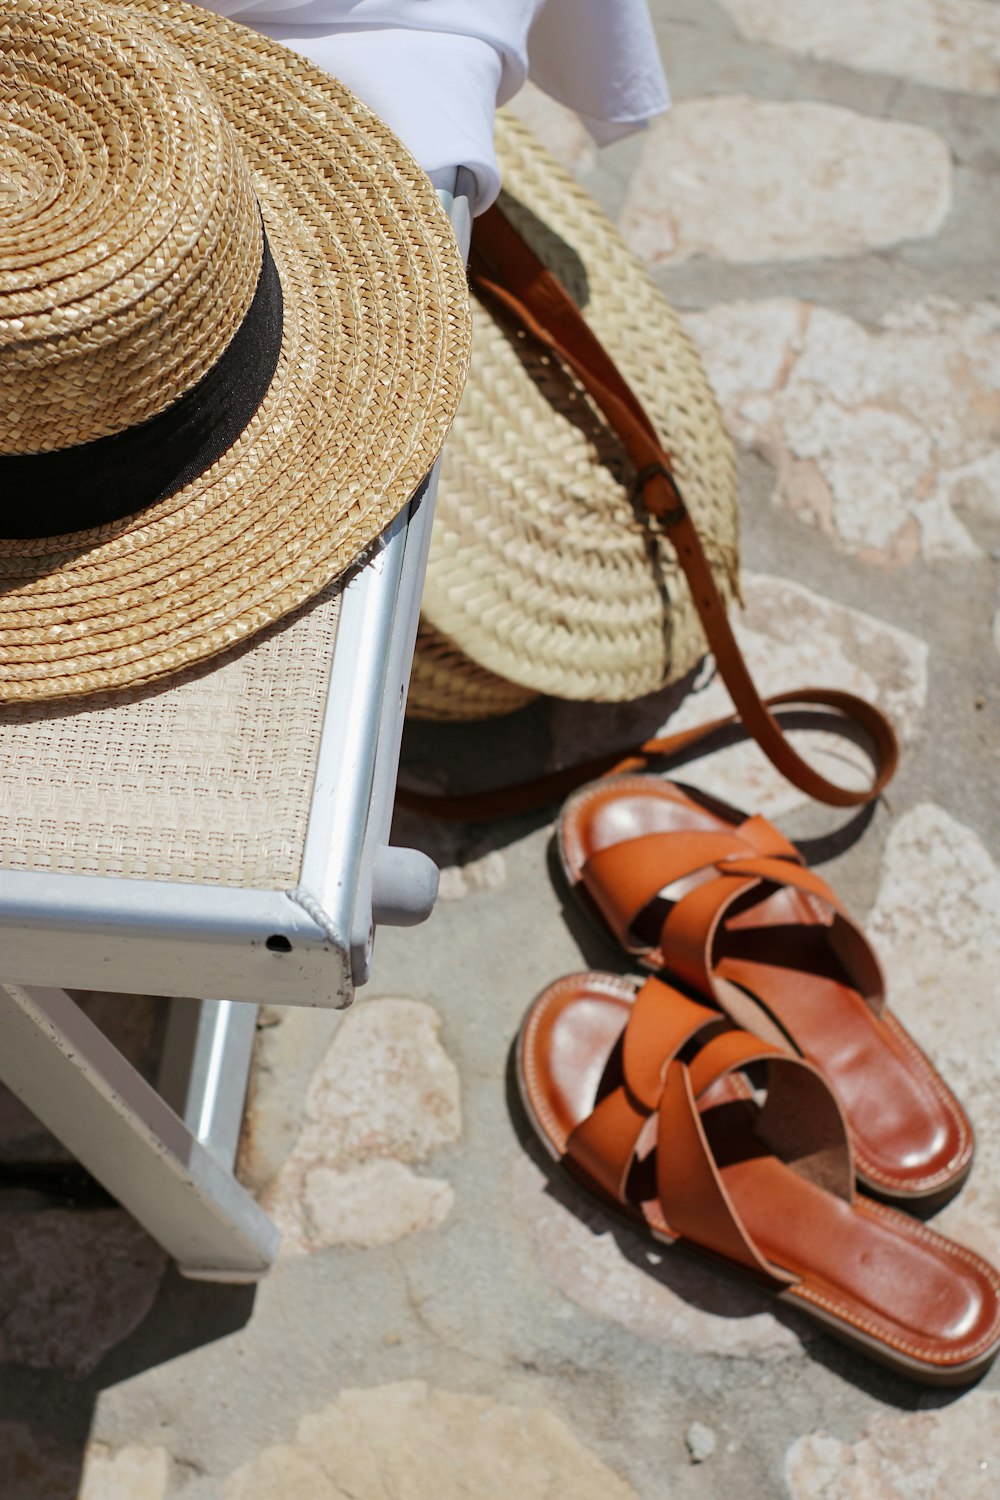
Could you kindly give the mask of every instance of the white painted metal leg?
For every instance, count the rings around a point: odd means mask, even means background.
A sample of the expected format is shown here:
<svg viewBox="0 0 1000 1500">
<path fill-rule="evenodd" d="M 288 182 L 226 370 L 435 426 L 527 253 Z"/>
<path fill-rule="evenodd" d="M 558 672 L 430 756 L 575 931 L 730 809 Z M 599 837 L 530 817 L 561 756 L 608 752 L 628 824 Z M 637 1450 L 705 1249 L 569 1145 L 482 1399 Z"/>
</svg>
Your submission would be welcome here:
<svg viewBox="0 0 1000 1500">
<path fill-rule="evenodd" d="M 277 1229 L 232 1174 L 124 1058 L 63 990 L 4 985 L 0 987 L 0 1078 L 167 1251 L 187 1276 L 224 1281 L 252 1281 L 264 1274 L 272 1263 L 279 1238 Z"/>
<path fill-rule="evenodd" d="M 231 1170 L 236 1158 L 254 1048 L 258 1006 L 243 1002 L 177 998 L 170 1001 L 157 1082 L 158 1094 L 174 1109 L 198 1141 L 226 1168 Z"/>
</svg>

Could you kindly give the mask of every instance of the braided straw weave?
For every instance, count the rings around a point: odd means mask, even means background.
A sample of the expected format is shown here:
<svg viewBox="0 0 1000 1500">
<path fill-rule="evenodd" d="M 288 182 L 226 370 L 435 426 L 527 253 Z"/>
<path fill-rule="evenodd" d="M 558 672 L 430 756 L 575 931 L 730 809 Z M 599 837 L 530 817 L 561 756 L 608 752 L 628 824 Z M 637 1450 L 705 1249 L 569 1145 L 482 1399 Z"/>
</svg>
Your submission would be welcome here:
<svg viewBox="0 0 1000 1500">
<path fill-rule="evenodd" d="M 51 453 L 124 432 L 169 409 L 215 365 L 242 321 L 260 278 L 264 226 L 280 279 L 284 311 L 281 353 L 266 396 L 238 439 L 207 471 L 137 514 L 75 534 L 0 541 L 0 702 L 55 699 L 152 682 L 230 647 L 314 597 L 366 551 L 417 488 L 445 438 L 463 386 L 468 356 L 468 291 L 454 236 L 426 178 L 390 132 L 343 87 L 282 46 L 182 1 L 5 0 L 0 24 L 0 456 Z M 32 494 L 3 494 L 8 511 L 31 515 Z M 25 529 L 45 532 L 41 513 Z"/>
<path fill-rule="evenodd" d="M 524 691 L 578 700 L 626 701 L 686 675 L 706 650 L 700 622 L 675 556 L 657 523 L 632 499 L 635 473 L 619 442 L 575 378 L 516 330 L 505 312 L 475 303 L 471 376 L 444 454 L 423 607 L 425 626 L 449 644 L 448 682 L 428 680 L 420 641 L 409 706 L 415 717 L 487 717 L 511 709 L 510 683 Z M 559 277 L 642 401 L 674 460 L 679 483 L 726 601 L 738 592 L 736 475 L 733 452 L 699 358 L 670 307 L 602 212 L 519 121 L 501 114 L 496 139 L 506 187 L 500 205 L 540 258 Z"/>
<path fill-rule="evenodd" d="M 500 677 L 477 665 L 452 642 L 438 632 L 422 617 L 419 624 L 412 664 L 407 701 L 407 714 L 417 719 L 442 721 L 484 719 L 511 713 L 537 698 L 538 694 Z"/>
</svg>

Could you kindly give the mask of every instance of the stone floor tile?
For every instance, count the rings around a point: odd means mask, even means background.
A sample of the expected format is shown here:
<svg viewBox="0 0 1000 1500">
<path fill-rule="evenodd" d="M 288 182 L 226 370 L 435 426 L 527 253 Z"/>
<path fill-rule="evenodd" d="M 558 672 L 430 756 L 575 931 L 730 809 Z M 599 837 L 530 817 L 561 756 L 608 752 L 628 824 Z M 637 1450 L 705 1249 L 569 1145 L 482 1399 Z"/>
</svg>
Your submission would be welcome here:
<svg viewBox="0 0 1000 1500">
<path fill-rule="evenodd" d="M 165 1449 L 131 1446 L 116 1450 L 103 1443 L 94 1442 L 87 1449 L 78 1500 L 165 1500 L 170 1480 L 170 1459 Z"/>
<path fill-rule="evenodd" d="M 119 1210 L 75 1211 L 54 1208 L 31 1212 L 13 1212 L 0 1215 L 0 1359 L 80 1377 L 97 1367 L 104 1355 L 137 1327 L 153 1305 L 168 1257 L 127 1214 Z"/>
<path fill-rule="evenodd" d="M 738 96 L 685 100 L 651 125 L 622 207 L 619 226 L 635 253 L 652 269 L 702 255 L 738 264 L 848 255 L 934 235 L 944 222 L 952 203 L 952 163 L 946 142 L 926 127 L 868 117 L 838 106 L 809 101 L 781 102 Z"/>
<path fill-rule="evenodd" d="M 297 1144 L 261 1200 L 283 1231 L 284 1253 L 315 1251 L 334 1244 L 376 1245 L 440 1224 L 453 1203 L 449 1184 L 413 1173 L 407 1164 L 426 1160 L 438 1147 L 457 1140 L 462 1132 L 458 1072 L 439 1040 L 440 1019 L 431 1006 L 413 1000 L 391 998 L 362 1002 L 346 1014 L 315 1073 L 306 1098 L 304 1122 Z"/>
<path fill-rule="evenodd" d="M 267 1196 L 266 1204 L 283 1235 L 283 1253 L 304 1253 L 337 1244 L 368 1248 L 393 1242 L 415 1231 L 440 1227 L 454 1203 L 454 1193 L 448 1182 L 416 1174 L 396 1159 L 378 1159 L 340 1170 L 317 1164 L 305 1170 L 300 1190 L 295 1194 L 279 1191 Z"/>
<path fill-rule="evenodd" d="M 927 695 L 927 644 L 909 633 L 815 593 L 787 579 L 749 573 L 744 574 L 745 610 L 733 610 L 732 626 L 762 695 L 813 683 L 842 688 L 874 701 L 890 716 L 904 744 L 913 737 L 920 722 Z M 745 742 L 701 757 L 676 771 L 679 779 L 703 788 L 743 809 L 777 817 L 806 799 L 772 767 L 755 745 Z M 584 759 L 612 746 L 627 743 L 630 707 L 597 713 L 591 705 L 560 705 L 553 710 L 554 742 L 566 760 Z M 865 753 L 839 735 L 811 731 L 791 736 L 798 748 L 833 779 L 862 785 L 871 768 Z M 713 677 L 682 697 L 662 731 L 679 731 L 726 714 L 732 707 L 720 679 Z"/>
<path fill-rule="evenodd" d="M 821 1431 L 796 1440 L 786 1455 L 785 1476 L 792 1500 L 994 1500 L 1000 1489 L 1000 1394 L 974 1390 L 950 1406 L 903 1415 L 879 1413 L 871 1418 L 854 1444 Z"/>
<path fill-rule="evenodd" d="M 684 320 L 699 348 L 735 439 L 762 456 L 776 471 L 775 503 L 791 511 L 863 561 L 893 568 L 921 556 L 928 560 L 979 556 L 980 550 L 963 519 L 1000 519 L 1000 458 L 994 442 L 1000 390 L 1000 310 L 986 302 L 966 309 L 942 298 L 900 306 L 874 330 L 825 308 L 780 299 L 722 305 Z"/>
<path fill-rule="evenodd" d="M 881 883 L 866 927 L 883 960 L 892 1007 L 933 1059 L 964 1105 L 976 1132 L 976 1154 L 970 1178 L 959 1197 L 934 1219 L 935 1227 L 1000 1264 L 1000 1110 L 996 1082 L 1000 1072 L 1000 1043 L 995 1022 L 1000 1009 L 1000 871 L 973 830 L 960 823 L 935 804 L 921 804 L 902 816 L 892 831 L 884 853 Z"/>
<path fill-rule="evenodd" d="M 294 1442 L 272 1446 L 232 1476 L 224 1488 L 225 1500 L 384 1500 L 512 1500 L 548 1500 L 554 1496 L 573 1496 L 573 1500 L 636 1500 L 635 1491 L 582 1445 L 570 1429 L 549 1409 L 509 1407 L 489 1397 L 452 1393 L 414 1381 L 362 1390 L 347 1390 L 321 1411 L 301 1420 Z"/>
<path fill-rule="evenodd" d="M 256 1044 L 237 1157 L 237 1174 L 241 1182 L 259 1196 L 273 1181 L 295 1147 L 304 1124 L 306 1101 L 318 1058 L 323 1056 L 342 1022 L 344 1013 L 324 1009 L 265 1006 L 258 1013 Z"/>
<path fill-rule="evenodd" d="M 587 1196 L 566 1182 L 554 1193 L 548 1190 L 548 1178 L 530 1160 L 520 1159 L 512 1170 L 511 1209 L 527 1232 L 544 1271 L 560 1292 L 595 1316 L 621 1325 L 635 1336 L 667 1344 L 680 1353 L 760 1360 L 780 1359 L 798 1351 L 804 1338 L 815 1336 L 807 1323 L 776 1318 L 766 1295 L 690 1256 L 655 1246 L 602 1213 Z"/>
<path fill-rule="evenodd" d="M 444 865 L 440 871 L 439 897 L 443 900 L 456 900 L 477 891 L 501 889 L 507 882 L 507 864 L 502 850 L 492 850 L 486 855 L 463 864 Z"/>
<path fill-rule="evenodd" d="M 745 37 L 816 58 L 844 64 L 855 69 L 885 73 L 936 87 L 989 95 L 1000 91 L 1000 10 L 989 0 L 883 0 L 875 7 L 866 0 L 845 0 L 833 6 L 824 0 L 720 0 Z"/>
</svg>

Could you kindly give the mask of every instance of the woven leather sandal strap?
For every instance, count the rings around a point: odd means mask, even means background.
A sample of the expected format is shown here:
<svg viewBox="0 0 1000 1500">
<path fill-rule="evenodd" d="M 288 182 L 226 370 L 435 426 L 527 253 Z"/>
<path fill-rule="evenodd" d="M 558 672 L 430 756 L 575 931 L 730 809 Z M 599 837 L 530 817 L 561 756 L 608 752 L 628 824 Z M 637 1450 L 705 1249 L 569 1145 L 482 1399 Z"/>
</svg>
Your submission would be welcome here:
<svg viewBox="0 0 1000 1500">
<path fill-rule="evenodd" d="M 536 339 L 571 367 L 619 436 L 639 473 L 638 491 L 651 514 L 659 518 L 677 553 L 718 667 L 738 714 L 665 739 L 648 741 L 639 751 L 642 757 L 675 753 L 739 718 L 785 778 L 818 801 L 842 807 L 860 806 L 875 797 L 892 778 L 898 759 L 898 745 L 891 725 L 879 709 L 850 693 L 811 687 L 762 700 L 758 693 L 729 624 L 724 602 L 674 476 L 671 458 L 638 399 L 555 276 L 547 270 L 503 213 L 495 205 L 477 220 L 470 269 L 475 287 L 498 301 Z M 868 788 L 844 788 L 815 771 L 790 744 L 770 708 L 794 703 L 832 709 L 865 732 L 873 747 L 874 775 Z"/>
<path fill-rule="evenodd" d="M 697 1091 L 688 1066 L 675 1059 L 669 1066 L 659 1107 L 656 1158 L 657 1195 L 665 1222 L 670 1231 L 749 1269 L 775 1285 L 787 1285 L 796 1279 L 769 1262 L 752 1241 L 727 1191 L 719 1171 L 697 1107 Z"/>
<path fill-rule="evenodd" d="M 656 1113 L 668 1065 L 681 1049 L 700 1032 L 717 1028 L 721 1021 L 719 1013 L 688 998 L 653 977 L 639 988 L 622 1040 L 622 1085 L 605 1095 L 568 1135 L 565 1154 L 612 1197 L 623 1203 L 627 1201 L 627 1182 L 640 1138 L 649 1117 Z"/>
<path fill-rule="evenodd" d="M 736 834 L 696 831 L 651 833 L 620 841 L 595 851 L 585 862 L 582 869 L 582 883 L 620 943 L 632 952 L 636 947 L 631 936 L 636 920 L 654 898 L 675 882 L 711 869 L 720 859 L 753 856 Z"/>
<path fill-rule="evenodd" d="M 702 882 L 681 895 L 665 915 L 659 934 L 659 949 L 662 954 L 669 954 L 670 970 L 708 995 L 714 993 L 713 974 L 722 974 L 721 960 L 716 957 L 716 937 L 721 924 L 735 901 L 756 886 L 777 886 L 816 898 L 846 926 L 853 926 L 834 892 L 816 872 L 788 859 L 738 858 L 719 861 L 715 878 Z M 725 977 L 736 978 L 730 967 Z"/>
</svg>

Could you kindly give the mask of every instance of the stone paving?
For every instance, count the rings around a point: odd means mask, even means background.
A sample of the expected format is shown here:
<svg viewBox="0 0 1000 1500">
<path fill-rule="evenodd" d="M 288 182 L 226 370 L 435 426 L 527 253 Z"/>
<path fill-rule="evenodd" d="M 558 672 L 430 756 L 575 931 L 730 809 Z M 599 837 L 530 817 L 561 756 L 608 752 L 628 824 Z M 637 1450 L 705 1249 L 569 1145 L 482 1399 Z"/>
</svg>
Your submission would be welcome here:
<svg viewBox="0 0 1000 1500">
<path fill-rule="evenodd" d="M 561 1183 L 534 1146 L 510 1094 L 509 1048 L 525 1006 L 547 981 L 580 967 L 616 967 L 616 953 L 577 920 L 548 874 L 551 823 L 541 816 L 488 827 L 438 827 L 400 814 L 395 838 L 427 848 L 443 866 L 441 901 L 425 928 L 379 933 L 373 979 L 351 1012 L 263 1011 L 239 1171 L 284 1230 L 279 1263 L 256 1291 L 185 1284 L 133 1221 L 82 1185 L 71 1203 L 12 1189 L 0 1201 L 0 1487 L 4 1500 L 510 1500 L 712 1500 L 723 1492 L 757 1500 L 989 1500 L 1000 1493 L 1000 1367 L 967 1392 L 925 1390 L 883 1371 L 712 1268 L 653 1249 Z M 684 778 L 773 817 L 808 845 L 879 946 L 895 1008 L 965 1101 L 979 1139 L 971 1180 L 935 1223 L 1000 1262 L 1000 807 L 997 754 L 1000 737 L 1000 321 L 995 243 L 1000 214 L 1000 5 L 994 0 L 697 0 L 653 0 L 677 107 L 646 134 L 597 154 L 574 120 L 528 89 L 516 107 L 604 204 L 676 306 L 701 350 L 741 455 L 746 610 L 734 623 L 764 689 L 818 680 L 873 696 L 897 721 L 905 751 L 898 779 L 871 818 L 847 820 L 807 805 L 749 747 L 735 746 L 684 766 Z M 494 726 L 412 726 L 403 752 L 407 776 L 422 782 L 498 782 L 724 711 L 725 693 L 705 670 L 691 689 L 612 709 L 541 702 Z M 140 1064 L 157 1042 L 154 1008 L 127 998 L 91 997 L 93 1014 Z M 8 1097 L 0 1098 L 0 1157 L 66 1166 L 66 1155 Z M 808 752 L 843 773 L 844 745 L 811 737 Z"/>
</svg>

